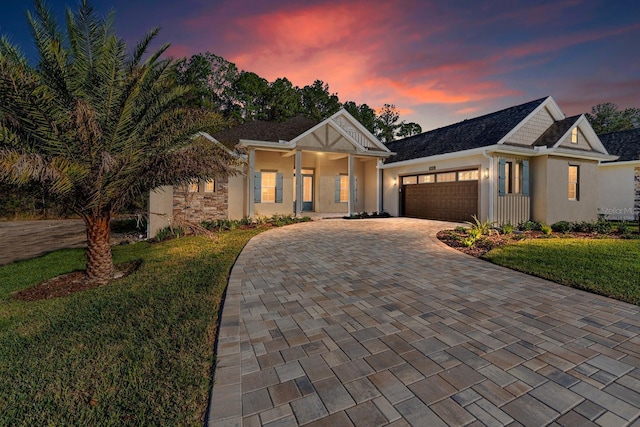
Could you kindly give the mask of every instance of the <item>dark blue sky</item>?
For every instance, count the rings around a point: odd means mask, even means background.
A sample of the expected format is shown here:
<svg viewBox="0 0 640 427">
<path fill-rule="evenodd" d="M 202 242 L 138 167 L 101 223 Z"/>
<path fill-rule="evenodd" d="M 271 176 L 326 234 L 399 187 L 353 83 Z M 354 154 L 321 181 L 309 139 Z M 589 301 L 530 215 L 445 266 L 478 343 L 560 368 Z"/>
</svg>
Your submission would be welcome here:
<svg viewBox="0 0 640 427">
<path fill-rule="evenodd" d="M 239 68 L 255 72 L 271 81 L 286 75 L 295 85 L 303 86 L 317 79 L 325 80 L 342 101 L 351 100 L 377 107 L 387 102 L 398 105 L 404 119 L 420 123 L 425 130 L 455 122 L 548 95 L 553 96 L 567 115 L 588 112 L 596 103 L 615 102 L 621 107 L 640 106 L 640 61 L 637 54 L 640 44 L 640 2 L 629 0 L 557 0 L 553 1 L 475 0 L 406 0 L 375 2 L 367 1 L 255 1 L 241 0 L 219 1 L 193 0 L 95 0 L 90 3 L 102 14 L 115 9 L 118 33 L 133 45 L 147 31 L 159 25 L 162 29 L 158 42 L 172 42 L 170 53 L 176 57 L 210 51 L 236 63 Z M 29 55 L 33 55 L 25 12 L 31 1 L 3 0 L 0 6 L 0 33 L 7 35 Z M 54 0 L 47 3 L 61 19 L 66 5 L 77 6 L 75 1 Z"/>
</svg>

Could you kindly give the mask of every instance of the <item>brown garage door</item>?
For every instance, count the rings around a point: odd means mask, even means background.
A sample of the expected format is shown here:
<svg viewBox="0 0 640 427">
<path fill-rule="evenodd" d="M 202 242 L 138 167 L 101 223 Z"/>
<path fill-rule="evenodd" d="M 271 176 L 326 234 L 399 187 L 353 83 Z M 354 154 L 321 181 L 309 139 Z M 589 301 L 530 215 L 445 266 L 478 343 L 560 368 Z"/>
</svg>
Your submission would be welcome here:
<svg viewBox="0 0 640 427">
<path fill-rule="evenodd" d="M 478 181 L 474 180 L 464 181 L 438 182 L 403 185 L 403 214 L 408 217 L 453 221 L 471 221 L 473 215 L 478 215 Z"/>
</svg>

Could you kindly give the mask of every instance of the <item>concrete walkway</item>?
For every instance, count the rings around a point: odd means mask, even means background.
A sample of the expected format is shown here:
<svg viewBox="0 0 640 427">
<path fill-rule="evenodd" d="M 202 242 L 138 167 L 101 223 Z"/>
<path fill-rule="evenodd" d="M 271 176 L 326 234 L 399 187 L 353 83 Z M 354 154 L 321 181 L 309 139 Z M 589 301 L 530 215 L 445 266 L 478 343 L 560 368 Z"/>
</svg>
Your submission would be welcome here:
<svg viewBox="0 0 640 427">
<path fill-rule="evenodd" d="M 233 268 L 222 318 L 209 420 L 209 426 L 255 425 L 282 426 L 306 425 L 323 426 L 464 426 L 545 426 L 640 426 L 640 308 L 521 274 L 469 257 L 445 246 L 435 239 L 435 232 L 452 224 L 408 219 L 328 220 L 285 227 L 258 235 L 249 242 Z"/>
<path fill-rule="evenodd" d="M 86 245 L 86 235 L 84 223 L 79 219 L 70 219 L 68 220 L 44 220 L 0 222 L 0 265 L 20 260 L 29 259 L 55 250 L 76 247 L 82 247 Z"/>
</svg>

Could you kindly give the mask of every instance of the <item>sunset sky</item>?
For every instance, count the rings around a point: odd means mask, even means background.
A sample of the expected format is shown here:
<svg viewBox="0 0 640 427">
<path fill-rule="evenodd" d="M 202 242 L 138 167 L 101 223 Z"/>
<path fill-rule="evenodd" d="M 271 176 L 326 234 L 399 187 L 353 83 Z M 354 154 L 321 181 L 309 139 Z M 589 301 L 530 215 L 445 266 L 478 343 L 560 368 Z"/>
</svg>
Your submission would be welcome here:
<svg viewBox="0 0 640 427">
<path fill-rule="evenodd" d="M 132 44 L 155 26 L 161 26 L 160 43 L 171 42 L 170 54 L 179 58 L 208 50 L 233 62 L 241 69 L 255 72 L 270 81 L 287 76 L 295 85 L 303 86 L 319 79 L 328 83 L 331 92 L 337 92 L 341 101 L 351 100 L 378 108 L 384 103 L 395 103 L 406 121 L 415 121 L 428 130 L 549 95 L 553 96 L 567 115 L 588 112 L 596 103 L 615 102 L 621 107 L 640 106 L 640 2 L 636 0 L 569 0 L 537 1 L 495 0 L 304 1 L 115 0 L 95 0 L 90 3 L 102 14 L 115 9 L 119 34 Z M 34 56 L 24 10 L 33 2 L 22 0 L 2 0 L 0 7 L 0 34 L 7 35 L 28 55 Z M 62 18 L 65 5 L 76 6 L 76 1 L 51 0 L 47 3 Z"/>
</svg>

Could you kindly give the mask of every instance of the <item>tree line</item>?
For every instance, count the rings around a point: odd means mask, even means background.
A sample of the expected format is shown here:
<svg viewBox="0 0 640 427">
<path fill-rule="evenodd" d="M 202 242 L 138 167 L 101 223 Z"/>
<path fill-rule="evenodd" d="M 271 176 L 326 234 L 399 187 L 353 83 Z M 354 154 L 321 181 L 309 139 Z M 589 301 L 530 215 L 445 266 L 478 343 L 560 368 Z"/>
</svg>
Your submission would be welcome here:
<svg viewBox="0 0 640 427">
<path fill-rule="evenodd" d="M 401 121 L 399 112 L 395 105 L 390 103 L 385 104 L 377 111 L 365 103 L 359 104 L 353 101 L 341 102 L 337 94 L 330 91 L 328 84 L 319 79 L 308 85 L 301 87 L 296 86 L 286 77 L 278 78 L 271 82 L 253 72 L 240 70 L 235 64 L 213 53 L 207 52 L 179 60 L 176 70 L 178 84 L 190 86 L 194 89 L 185 99 L 187 105 L 221 112 L 231 125 L 255 120 L 272 121 L 283 121 L 299 115 L 303 115 L 319 122 L 343 108 L 356 118 L 366 128 L 384 143 L 421 133 L 422 129 L 418 123 Z"/>
</svg>

